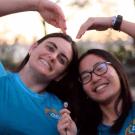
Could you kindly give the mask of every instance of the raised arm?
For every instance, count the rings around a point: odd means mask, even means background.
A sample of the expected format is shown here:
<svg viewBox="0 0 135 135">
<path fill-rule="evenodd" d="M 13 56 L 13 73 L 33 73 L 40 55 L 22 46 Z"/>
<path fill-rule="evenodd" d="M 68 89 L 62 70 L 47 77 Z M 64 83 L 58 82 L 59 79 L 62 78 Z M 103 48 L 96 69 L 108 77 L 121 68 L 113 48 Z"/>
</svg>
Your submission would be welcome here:
<svg viewBox="0 0 135 135">
<path fill-rule="evenodd" d="M 84 33 L 89 30 L 94 30 L 103 31 L 108 29 L 109 28 L 113 28 L 113 25 L 114 17 L 92 17 L 88 18 L 88 20 L 82 24 L 77 34 L 76 38 L 81 38 Z M 122 20 L 119 30 L 122 31 L 135 38 L 135 23 L 130 22 L 122 19 Z"/>
<path fill-rule="evenodd" d="M 0 16 L 2 16 L 14 13 L 28 11 L 35 11 L 39 12 L 42 17 L 43 17 L 45 21 L 54 26 L 61 29 L 65 34 L 66 32 L 66 23 L 64 14 L 62 10 L 57 4 L 52 2 L 48 0 L 0 0 Z"/>
<path fill-rule="evenodd" d="M 120 30 L 126 33 L 134 38 L 135 38 L 135 23 L 124 20 L 123 19 Z"/>
</svg>

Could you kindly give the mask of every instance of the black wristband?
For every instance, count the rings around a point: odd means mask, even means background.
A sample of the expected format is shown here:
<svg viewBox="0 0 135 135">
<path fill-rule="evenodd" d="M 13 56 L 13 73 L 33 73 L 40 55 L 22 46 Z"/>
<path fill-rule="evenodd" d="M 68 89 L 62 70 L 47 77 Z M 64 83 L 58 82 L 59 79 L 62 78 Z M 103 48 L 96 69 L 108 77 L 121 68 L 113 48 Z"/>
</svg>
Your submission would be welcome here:
<svg viewBox="0 0 135 135">
<path fill-rule="evenodd" d="M 118 15 L 116 18 L 116 19 L 112 27 L 114 30 L 120 30 L 120 28 L 123 18 L 121 15 Z"/>
</svg>

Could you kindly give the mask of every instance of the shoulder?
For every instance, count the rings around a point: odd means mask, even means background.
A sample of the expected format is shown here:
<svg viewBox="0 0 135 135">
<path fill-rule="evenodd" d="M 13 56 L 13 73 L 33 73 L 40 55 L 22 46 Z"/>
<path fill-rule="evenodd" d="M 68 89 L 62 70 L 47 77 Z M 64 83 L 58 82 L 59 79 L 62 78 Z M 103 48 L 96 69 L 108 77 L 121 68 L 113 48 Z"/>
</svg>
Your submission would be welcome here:
<svg viewBox="0 0 135 135">
<path fill-rule="evenodd" d="M 55 105 L 55 104 L 59 105 L 57 104 L 62 105 L 63 103 L 63 101 L 58 97 L 54 94 L 49 92 L 46 92 L 46 99 L 47 97 L 50 101 L 51 102 Z"/>
<path fill-rule="evenodd" d="M 48 104 L 48 107 L 52 107 L 56 109 L 57 111 L 62 109 L 63 107 L 63 101 L 54 94 L 49 92 L 45 92 L 45 101 L 47 106 Z"/>
<path fill-rule="evenodd" d="M 131 110 L 134 110 L 135 112 L 135 101 L 133 101 Z"/>
<path fill-rule="evenodd" d="M 13 75 L 14 77 L 14 73 L 10 72 L 6 71 L 8 72 L 4 71 L 6 72 L 2 74 L 0 74 L 0 85 L 1 87 L 5 85 L 9 84 L 13 86 L 14 82 L 15 83 L 14 79 Z"/>
<path fill-rule="evenodd" d="M 4 73 L 6 74 L 0 75 L 0 84 L 3 84 L 1 83 L 6 84 L 9 82 L 11 82 L 13 85 L 14 81 L 14 80 L 12 76 L 13 76 L 13 73 L 9 72 Z"/>
<path fill-rule="evenodd" d="M 14 92 L 10 90 L 14 89 L 15 82 L 12 77 L 12 73 L 8 73 L 7 71 L 6 75 L 0 76 L 0 98 L 2 99 L 6 97 L 4 96 L 10 95 L 11 97 L 11 92 Z"/>
<path fill-rule="evenodd" d="M 134 116 L 135 116 L 135 101 L 133 101 L 131 109 L 130 109 L 127 117 Z"/>
<path fill-rule="evenodd" d="M 0 77 L 6 75 L 7 73 L 6 69 L 5 68 L 1 62 L 0 63 Z"/>
</svg>

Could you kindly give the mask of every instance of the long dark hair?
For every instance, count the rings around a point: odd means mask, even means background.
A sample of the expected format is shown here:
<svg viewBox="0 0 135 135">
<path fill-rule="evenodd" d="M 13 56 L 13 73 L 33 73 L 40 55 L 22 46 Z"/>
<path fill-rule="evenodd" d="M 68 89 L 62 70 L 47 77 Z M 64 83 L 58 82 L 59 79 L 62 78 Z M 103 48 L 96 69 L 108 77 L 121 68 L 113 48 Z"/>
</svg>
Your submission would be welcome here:
<svg viewBox="0 0 135 135">
<path fill-rule="evenodd" d="M 117 100 L 114 108 L 116 113 L 118 113 L 118 105 L 121 99 L 122 101 L 122 108 L 120 116 L 118 118 L 112 126 L 111 129 L 111 133 L 118 133 L 120 130 L 124 121 L 126 118 L 132 105 L 132 100 L 129 85 L 127 80 L 127 76 L 122 65 L 119 60 L 110 53 L 104 50 L 98 49 L 93 49 L 89 50 L 79 58 L 79 63 L 88 55 L 93 54 L 103 58 L 105 60 L 111 62 L 111 64 L 116 71 L 119 77 L 121 86 L 121 92 L 118 99 Z M 97 134 L 97 126 L 101 123 L 102 117 L 102 113 L 98 105 L 99 104 L 95 102 L 91 99 L 87 99 L 86 96 L 85 92 L 83 91 L 81 85 L 79 93 L 84 96 L 81 96 L 81 113 L 80 118 L 81 116 L 80 123 L 80 134 L 85 135 L 92 133 L 92 135 Z"/>
<path fill-rule="evenodd" d="M 40 45 L 40 43 L 49 38 L 55 37 L 59 37 L 62 38 L 70 43 L 71 43 L 71 45 L 73 53 L 72 59 L 70 63 L 66 69 L 66 71 L 65 69 L 66 74 L 59 82 L 53 81 L 48 85 L 46 89 L 47 91 L 52 93 L 59 97 L 61 100 L 66 101 L 69 103 L 69 108 L 72 113 L 71 113 L 73 120 L 75 117 L 75 115 L 78 107 L 76 106 L 77 98 L 79 96 L 76 96 L 77 90 L 76 91 L 75 87 L 77 84 L 77 74 L 78 62 L 78 58 L 77 47 L 75 43 L 70 36 L 63 33 L 52 33 L 45 36 L 36 42 Z M 30 57 L 28 53 L 27 55 L 24 59 L 20 65 L 17 69 L 16 71 L 19 72 L 25 65 L 28 61 Z"/>
</svg>

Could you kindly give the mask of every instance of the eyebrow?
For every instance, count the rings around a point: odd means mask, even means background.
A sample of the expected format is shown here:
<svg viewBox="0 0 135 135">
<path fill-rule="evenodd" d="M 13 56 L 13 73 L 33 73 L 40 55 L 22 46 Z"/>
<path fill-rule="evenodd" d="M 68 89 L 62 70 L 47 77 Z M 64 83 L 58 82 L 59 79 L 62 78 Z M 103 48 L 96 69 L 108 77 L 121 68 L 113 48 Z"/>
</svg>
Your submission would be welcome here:
<svg viewBox="0 0 135 135">
<path fill-rule="evenodd" d="M 94 68 L 100 64 L 102 64 L 106 62 L 107 61 L 99 61 L 101 62 L 97 62 L 97 63 L 93 65 L 93 69 Z"/>
<path fill-rule="evenodd" d="M 58 48 L 56 44 L 54 42 L 48 41 L 48 43 L 49 43 L 55 47 L 57 49 Z"/>
<path fill-rule="evenodd" d="M 69 62 L 69 59 L 62 53 L 61 52 L 62 58 L 63 56 L 66 60 L 68 65 Z"/>
<path fill-rule="evenodd" d="M 94 64 L 93 67 L 94 68 L 103 62 L 98 62 Z"/>
<path fill-rule="evenodd" d="M 81 74 L 85 73 L 90 72 L 97 66 L 101 63 L 106 62 L 104 61 L 100 61 L 102 62 L 98 62 L 94 64 L 92 69 L 91 70 L 89 69 L 88 71 L 88 69 L 81 72 L 80 74 Z"/>
<path fill-rule="evenodd" d="M 47 42 L 49 43 L 55 47 L 55 49 L 58 49 L 57 45 L 53 42 L 49 41 Z M 66 55 L 63 54 L 65 53 L 61 53 L 61 54 L 67 61 L 68 64 L 69 62 L 69 60 Z"/>
</svg>

